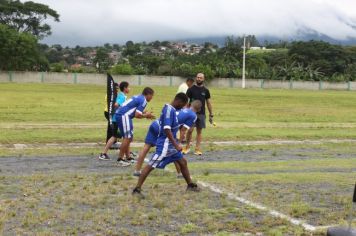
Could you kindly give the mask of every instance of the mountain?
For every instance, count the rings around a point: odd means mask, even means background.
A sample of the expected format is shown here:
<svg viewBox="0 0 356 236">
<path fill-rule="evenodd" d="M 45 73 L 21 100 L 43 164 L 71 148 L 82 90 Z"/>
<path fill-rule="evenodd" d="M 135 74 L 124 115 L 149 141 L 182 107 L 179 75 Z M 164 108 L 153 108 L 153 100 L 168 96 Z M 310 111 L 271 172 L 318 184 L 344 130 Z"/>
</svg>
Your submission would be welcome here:
<svg viewBox="0 0 356 236">
<path fill-rule="evenodd" d="M 270 36 L 262 35 L 256 36 L 261 45 L 264 45 L 267 40 L 270 43 L 275 43 L 281 41 L 290 41 L 288 42 L 297 41 L 308 41 L 313 40 L 329 42 L 329 43 L 334 44 L 348 46 L 352 46 L 350 45 L 356 46 L 356 38 L 349 38 L 345 40 L 340 40 L 334 39 L 324 34 L 321 34 L 313 30 L 307 29 L 300 29 L 295 36 L 287 37 L 282 37 Z M 220 47 L 224 45 L 226 37 L 230 36 L 228 35 L 224 36 L 216 36 L 197 38 L 188 38 L 176 40 L 177 41 L 181 41 L 191 43 L 199 44 L 203 44 L 206 42 L 210 42 L 216 44 Z"/>
</svg>

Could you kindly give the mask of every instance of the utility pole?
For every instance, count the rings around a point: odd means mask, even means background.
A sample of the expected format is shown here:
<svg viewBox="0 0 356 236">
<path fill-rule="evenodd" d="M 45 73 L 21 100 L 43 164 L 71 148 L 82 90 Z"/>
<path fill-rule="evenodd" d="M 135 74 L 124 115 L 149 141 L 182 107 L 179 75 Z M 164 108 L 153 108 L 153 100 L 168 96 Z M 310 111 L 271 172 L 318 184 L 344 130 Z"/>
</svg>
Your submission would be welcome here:
<svg viewBox="0 0 356 236">
<path fill-rule="evenodd" d="M 243 52 L 243 66 L 242 70 L 243 68 L 242 73 L 242 87 L 244 90 L 245 86 L 245 69 L 246 53 L 246 38 L 244 35 L 244 39 Z"/>
</svg>

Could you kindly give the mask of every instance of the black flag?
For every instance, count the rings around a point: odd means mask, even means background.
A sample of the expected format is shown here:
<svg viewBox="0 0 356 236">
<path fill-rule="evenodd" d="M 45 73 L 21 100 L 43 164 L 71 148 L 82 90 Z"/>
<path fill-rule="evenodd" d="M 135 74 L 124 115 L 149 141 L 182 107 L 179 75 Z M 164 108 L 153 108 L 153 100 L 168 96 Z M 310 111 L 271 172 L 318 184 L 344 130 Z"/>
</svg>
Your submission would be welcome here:
<svg viewBox="0 0 356 236">
<path fill-rule="evenodd" d="M 116 97 L 114 82 L 114 81 L 111 75 L 108 72 L 107 77 L 107 105 L 109 116 L 110 126 L 112 123 L 112 116 L 114 112 L 114 105 Z"/>
</svg>

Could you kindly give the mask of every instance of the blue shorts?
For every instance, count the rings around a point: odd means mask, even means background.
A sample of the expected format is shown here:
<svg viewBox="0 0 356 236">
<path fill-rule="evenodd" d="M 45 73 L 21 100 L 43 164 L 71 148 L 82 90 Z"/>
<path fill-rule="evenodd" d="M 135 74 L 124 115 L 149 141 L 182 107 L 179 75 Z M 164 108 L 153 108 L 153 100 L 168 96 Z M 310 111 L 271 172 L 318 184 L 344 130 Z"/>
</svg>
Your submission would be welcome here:
<svg viewBox="0 0 356 236">
<path fill-rule="evenodd" d="M 157 121 L 153 121 L 150 126 L 145 139 L 145 143 L 150 145 L 152 146 L 156 146 L 157 139 L 159 134 L 159 124 Z"/>
<path fill-rule="evenodd" d="M 123 138 L 127 138 L 132 139 L 133 137 L 133 124 L 132 120 L 129 116 L 125 115 L 115 115 L 116 117 L 115 116 L 118 126 L 118 127 Z"/>
<path fill-rule="evenodd" d="M 162 156 L 162 154 L 155 153 L 151 158 L 148 164 L 149 165 L 154 168 L 164 169 L 166 165 L 170 164 L 170 163 L 174 162 L 183 158 L 183 156 L 181 152 L 177 152 L 169 156 Z"/>
</svg>

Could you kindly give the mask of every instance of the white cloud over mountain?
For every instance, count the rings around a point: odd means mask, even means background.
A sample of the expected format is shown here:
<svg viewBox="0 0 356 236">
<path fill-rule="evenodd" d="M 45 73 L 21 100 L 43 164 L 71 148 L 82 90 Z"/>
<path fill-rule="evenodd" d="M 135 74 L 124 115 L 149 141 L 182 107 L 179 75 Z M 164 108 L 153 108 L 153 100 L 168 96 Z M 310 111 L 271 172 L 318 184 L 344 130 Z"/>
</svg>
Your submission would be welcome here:
<svg viewBox="0 0 356 236">
<path fill-rule="evenodd" d="M 64 0 L 40 0 L 40 2 L 48 5 L 60 14 L 61 23 L 51 23 L 53 35 L 44 40 L 49 43 L 60 43 L 66 45 L 94 45 L 109 42 L 123 43 L 128 40 L 142 41 L 213 36 L 252 34 L 277 37 L 292 37 L 302 29 L 307 29 L 330 37 L 337 40 L 346 40 L 350 38 L 356 38 L 356 0 L 251 0 L 247 1 L 237 0 L 111 0 L 78 0 L 74 1 Z"/>
</svg>

